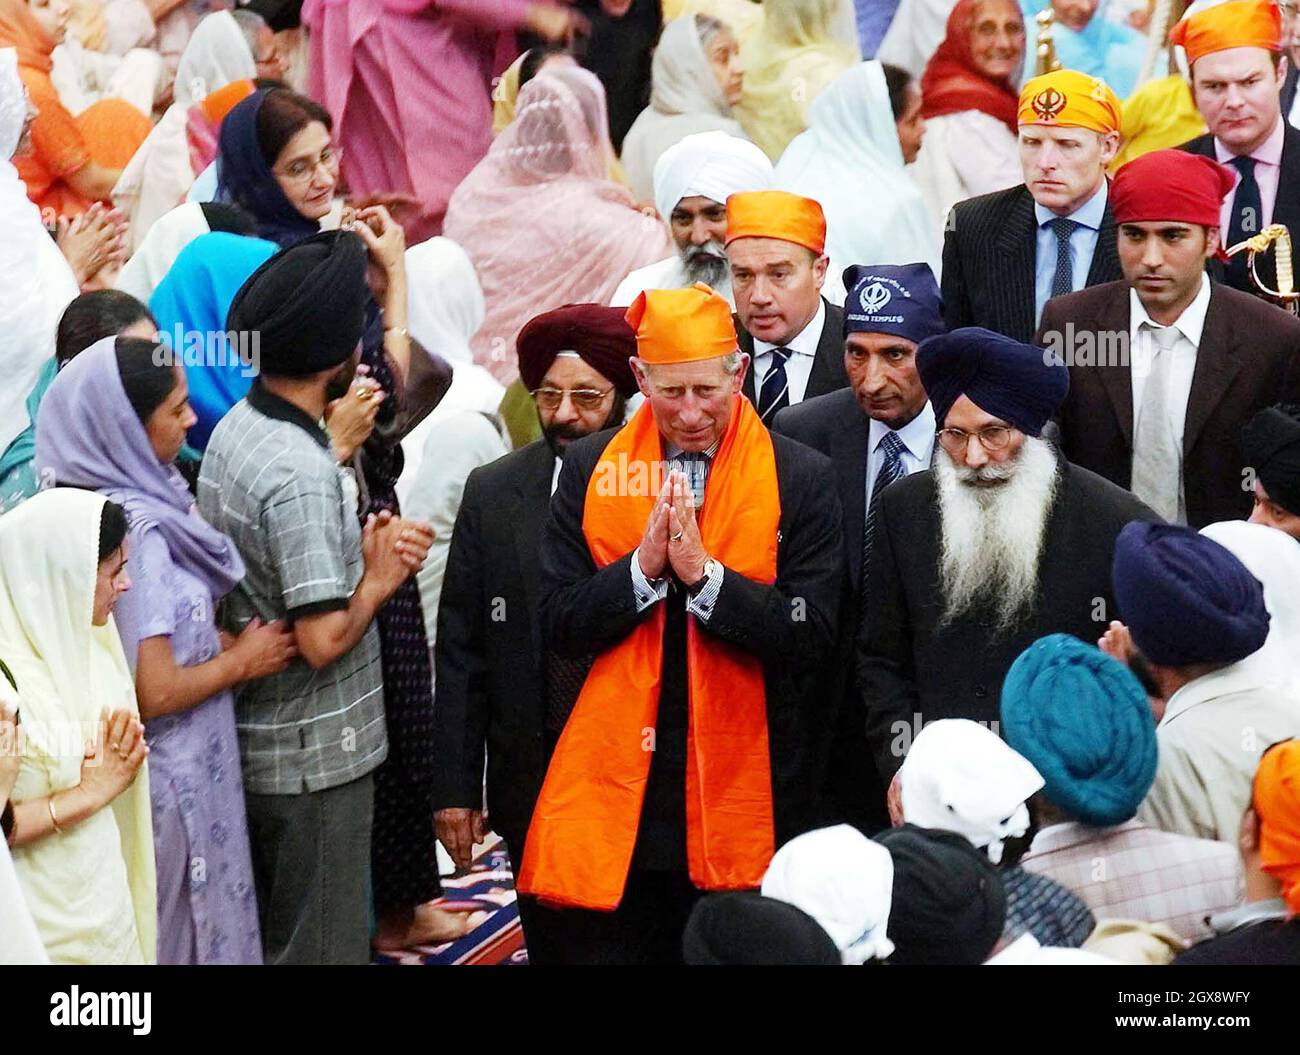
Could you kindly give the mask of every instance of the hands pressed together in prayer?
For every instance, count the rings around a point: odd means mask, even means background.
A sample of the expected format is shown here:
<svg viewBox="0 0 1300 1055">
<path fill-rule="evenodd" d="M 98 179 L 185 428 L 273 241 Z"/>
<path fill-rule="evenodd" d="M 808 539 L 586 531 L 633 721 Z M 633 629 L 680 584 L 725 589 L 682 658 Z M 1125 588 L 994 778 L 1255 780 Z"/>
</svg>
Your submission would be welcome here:
<svg viewBox="0 0 1300 1055">
<path fill-rule="evenodd" d="M 372 576 L 386 596 L 391 596 L 409 577 L 420 569 L 435 538 L 432 526 L 426 523 L 397 516 L 386 510 L 368 517 L 363 529 L 362 544 L 366 575 Z"/>
<path fill-rule="evenodd" d="M 75 790 L 83 796 L 89 813 L 110 804 L 130 786 L 149 752 L 144 735 L 144 725 L 137 716 L 126 710 L 109 711 L 105 709 L 101 716 L 102 737 L 87 743 L 81 770 L 81 781 Z"/>
<path fill-rule="evenodd" d="M 369 437 L 373 429 L 376 416 L 386 396 L 378 382 L 367 376 L 368 369 L 364 364 L 358 366 L 356 375 L 347 393 L 326 406 L 325 417 L 336 459 L 341 465 L 350 461 L 354 453 Z"/>
<path fill-rule="evenodd" d="M 125 260 L 129 225 L 120 210 L 95 202 L 82 214 L 74 218 L 60 216 L 57 221 L 56 243 L 67 261 L 82 292 L 113 287 L 117 272 Z"/>
<path fill-rule="evenodd" d="M 704 569 L 709 557 L 703 545 L 696 518 L 693 493 L 685 473 L 675 470 L 668 473 L 655 506 L 651 513 L 638 550 L 638 561 L 646 578 L 653 581 L 661 578 L 669 566 L 682 585 L 691 586 L 704 577 Z"/>
</svg>

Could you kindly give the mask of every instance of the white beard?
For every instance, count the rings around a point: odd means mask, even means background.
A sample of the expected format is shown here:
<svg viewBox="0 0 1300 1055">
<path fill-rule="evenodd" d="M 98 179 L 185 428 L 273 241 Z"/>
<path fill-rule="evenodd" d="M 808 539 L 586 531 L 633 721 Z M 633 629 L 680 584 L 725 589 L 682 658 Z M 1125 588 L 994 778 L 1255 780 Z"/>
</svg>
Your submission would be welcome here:
<svg viewBox="0 0 1300 1055">
<path fill-rule="evenodd" d="M 1045 440 L 1027 436 L 1018 457 L 1008 464 L 974 470 L 957 467 L 941 447 L 935 462 L 941 529 L 940 584 L 945 603 L 943 625 L 978 607 L 988 607 L 996 616 L 996 631 L 1007 632 L 1033 611 L 1038 585 L 1038 569 L 1048 517 L 1058 482 L 1057 463 L 1053 449 Z M 973 486 L 976 479 L 1006 481 L 986 488 Z"/>
</svg>

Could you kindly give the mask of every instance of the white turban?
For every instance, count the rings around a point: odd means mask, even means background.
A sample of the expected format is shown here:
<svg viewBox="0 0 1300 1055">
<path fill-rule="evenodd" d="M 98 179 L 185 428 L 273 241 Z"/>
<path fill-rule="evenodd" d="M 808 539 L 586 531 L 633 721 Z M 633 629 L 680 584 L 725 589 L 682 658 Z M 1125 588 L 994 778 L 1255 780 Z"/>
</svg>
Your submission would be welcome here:
<svg viewBox="0 0 1300 1055">
<path fill-rule="evenodd" d="M 900 771 L 904 820 L 919 827 L 953 831 L 968 839 L 976 848 L 986 848 L 991 863 L 1001 863 L 1004 838 L 1023 836 L 1031 824 L 1026 801 L 1044 785 L 1044 779 L 1030 762 L 1007 745 L 998 735 L 976 722 L 963 719 L 947 719 L 926 724 L 915 738 Z"/>
<path fill-rule="evenodd" d="M 721 131 L 708 131 L 687 136 L 662 153 L 654 166 L 653 178 L 656 207 L 665 221 L 669 221 L 673 210 L 684 197 L 702 196 L 722 204 L 734 193 L 772 189 L 775 171 L 769 158 L 753 143 Z"/>
<path fill-rule="evenodd" d="M 886 936 L 892 897 L 894 866 L 889 851 L 851 826 L 843 824 L 807 832 L 787 842 L 775 854 L 762 881 L 761 894 L 794 905 L 815 919 L 835 942 L 846 965 L 859 965 L 870 959 L 883 960 L 893 953 L 894 945 Z"/>
</svg>

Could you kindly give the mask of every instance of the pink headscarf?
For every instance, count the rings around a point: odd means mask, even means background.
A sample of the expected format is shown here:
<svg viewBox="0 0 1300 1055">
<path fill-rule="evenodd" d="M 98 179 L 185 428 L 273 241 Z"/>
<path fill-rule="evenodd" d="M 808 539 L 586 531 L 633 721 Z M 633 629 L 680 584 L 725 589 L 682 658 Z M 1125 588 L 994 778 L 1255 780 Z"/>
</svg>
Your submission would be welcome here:
<svg viewBox="0 0 1300 1055">
<path fill-rule="evenodd" d="M 507 385 L 518 376 L 515 341 L 522 326 L 540 313 L 571 303 L 607 303 L 621 281 L 633 270 L 669 256 L 675 251 L 664 223 L 638 212 L 630 192 L 606 176 L 610 147 L 603 87 L 594 75 L 580 68 L 559 67 L 545 70 L 520 91 L 516 119 L 494 141 L 488 154 L 452 194 L 443 232 L 466 250 L 476 269 L 487 303 L 486 320 L 472 341 L 475 360 Z"/>
</svg>

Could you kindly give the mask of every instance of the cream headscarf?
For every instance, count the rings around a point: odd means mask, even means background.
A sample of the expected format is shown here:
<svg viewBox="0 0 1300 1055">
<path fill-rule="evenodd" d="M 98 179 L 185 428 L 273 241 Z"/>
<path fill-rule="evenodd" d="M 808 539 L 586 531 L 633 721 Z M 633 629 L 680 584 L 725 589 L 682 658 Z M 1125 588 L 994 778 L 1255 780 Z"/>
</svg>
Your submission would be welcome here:
<svg viewBox="0 0 1300 1055">
<path fill-rule="evenodd" d="M 137 711 L 133 680 L 112 618 L 103 626 L 92 626 L 100 522 L 107 499 L 95 493 L 73 488 L 54 488 L 40 493 L 0 518 L 0 653 L 17 682 L 27 756 L 48 774 L 49 787 L 55 792 L 79 784 L 84 742 L 92 738 L 103 709 Z M 111 813 L 132 903 L 140 961 L 156 960 L 156 886 L 147 762 L 127 789 L 103 813 Z M 77 853 L 100 813 L 62 835 L 54 835 L 14 852 L 20 876 L 37 876 L 24 887 L 37 924 L 52 923 L 63 937 L 77 934 L 73 880 L 93 889 L 96 876 L 67 875 L 67 888 L 49 888 L 63 871 L 64 856 Z M 103 839 L 107 829 L 101 820 L 93 837 Z M 51 945 L 52 957 L 59 960 L 60 947 Z M 83 870 L 94 862 L 80 857 Z"/>
<path fill-rule="evenodd" d="M 18 72 L 17 52 L 11 48 L 0 49 L 0 379 L 0 452 L 29 424 L 25 403 L 42 366 L 53 355 L 56 325 L 68 303 L 78 295 L 79 290 L 71 269 L 43 226 L 38 208 L 28 198 L 25 185 L 10 160 L 18 145 L 27 113 L 26 95 Z"/>
<path fill-rule="evenodd" d="M 734 118 L 702 45 L 694 15 L 688 15 L 666 25 L 654 53 L 650 105 L 638 116 L 624 139 L 621 157 L 631 188 L 639 201 L 650 201 L 654 193 L 653 174 L 657 160 L 669 148 L 689 135 L 709 131 L 722 131 L 734 137 L 748 138 Z"/>
<path fill-rule="evenodd" d="M 857 46 L 845 37 L 846 16 L 851 26 L 853 13 L 849 0 L 766 0 L 763 30 L 742 53 L 745 69 L 744 95 L 734 113 L 750 137 L 776 162 L 792 139 L 807 127 L 808 107 L 821 91 L 841 72 L 861 59 Z"/>
</svg>

